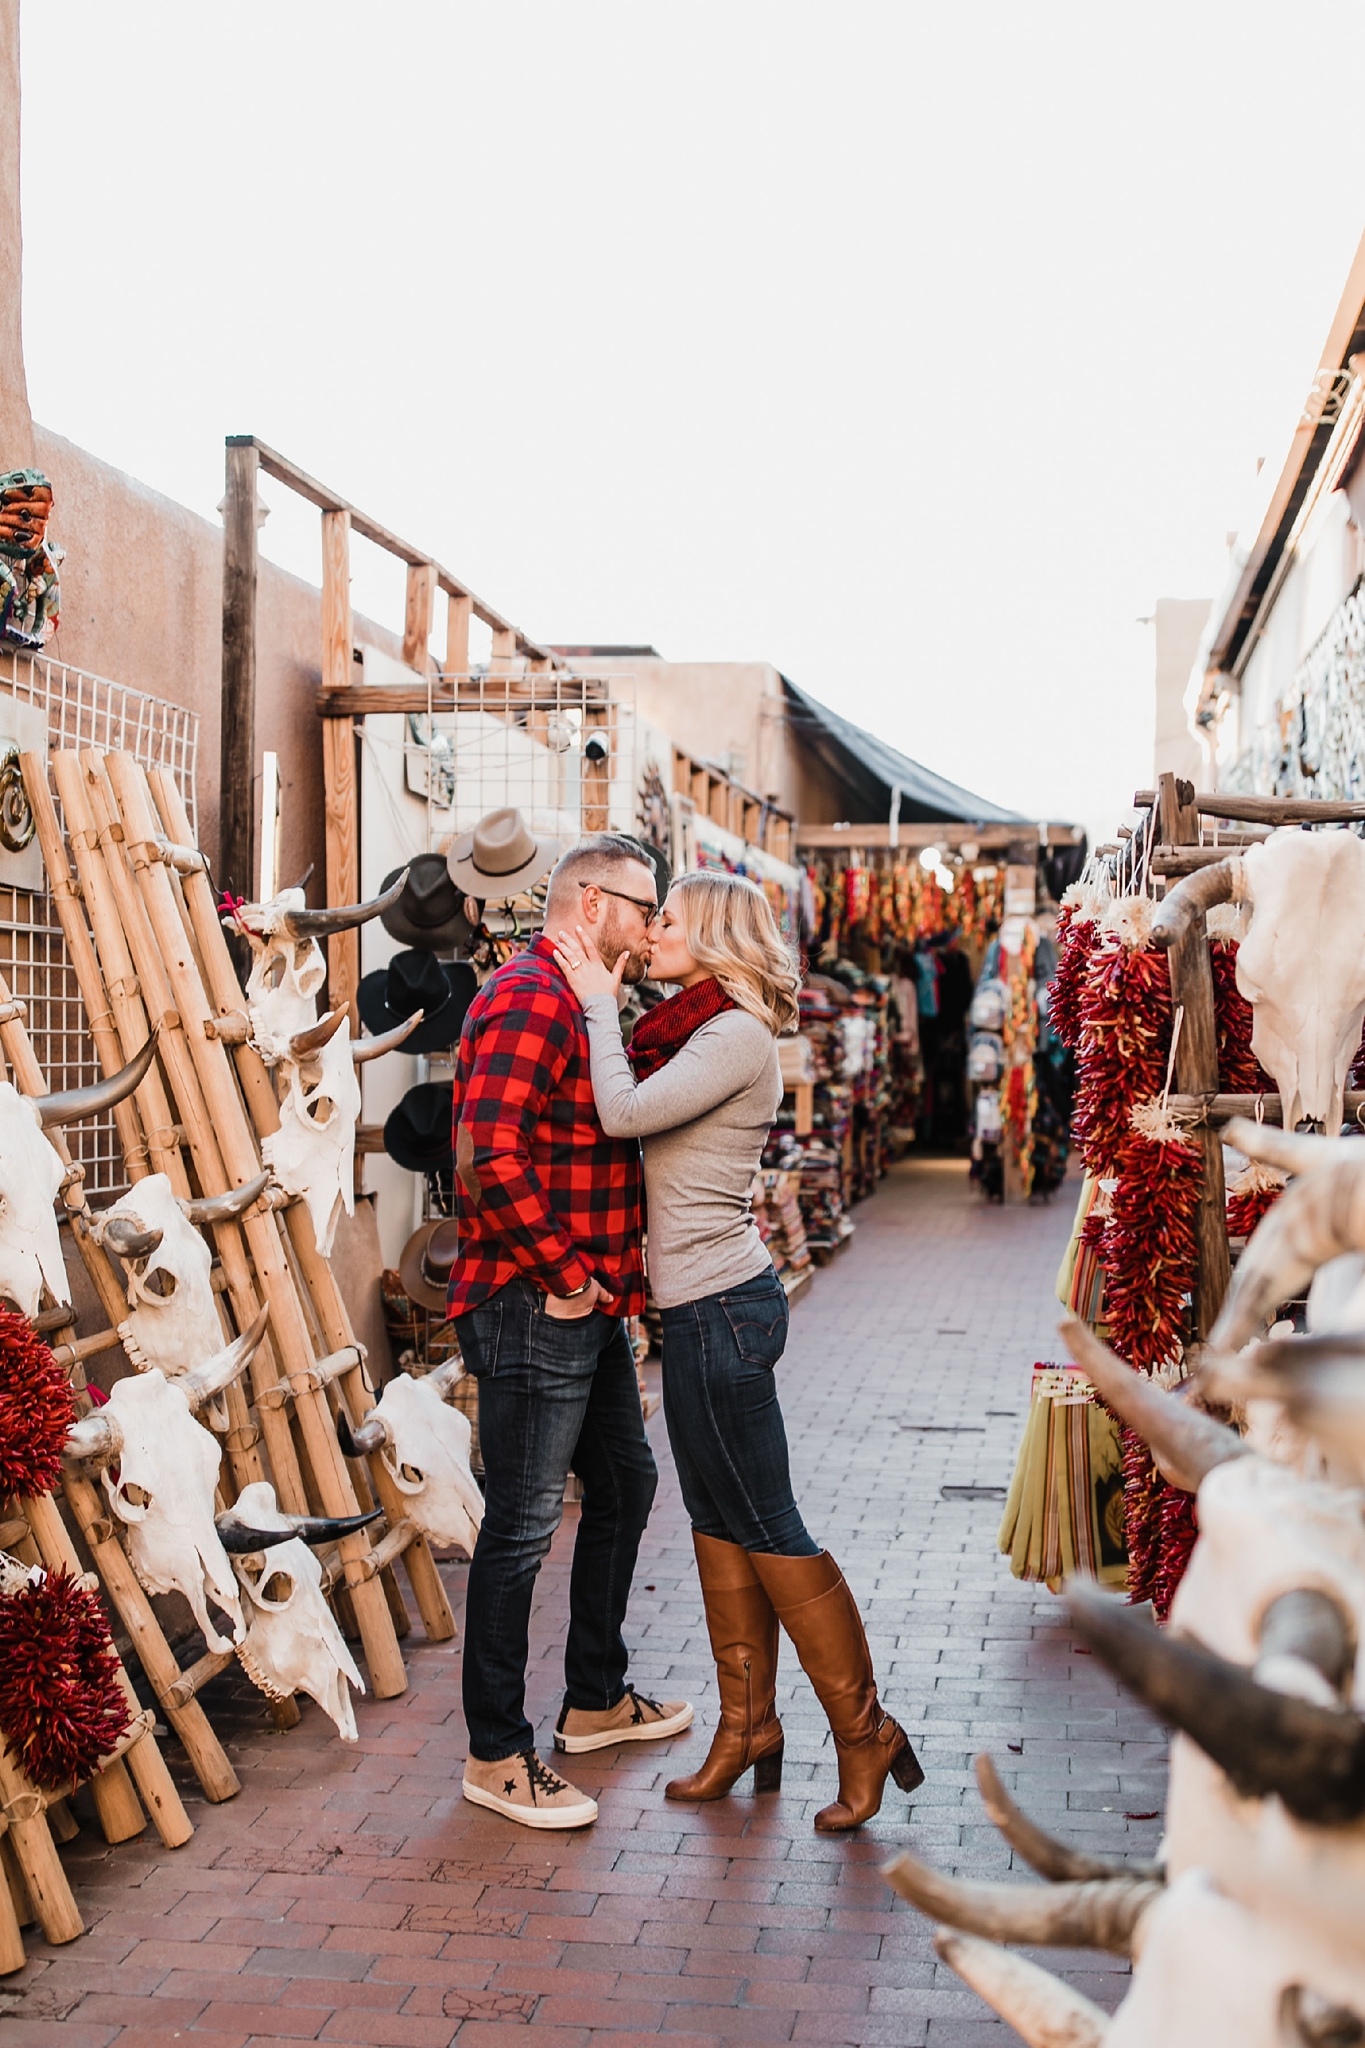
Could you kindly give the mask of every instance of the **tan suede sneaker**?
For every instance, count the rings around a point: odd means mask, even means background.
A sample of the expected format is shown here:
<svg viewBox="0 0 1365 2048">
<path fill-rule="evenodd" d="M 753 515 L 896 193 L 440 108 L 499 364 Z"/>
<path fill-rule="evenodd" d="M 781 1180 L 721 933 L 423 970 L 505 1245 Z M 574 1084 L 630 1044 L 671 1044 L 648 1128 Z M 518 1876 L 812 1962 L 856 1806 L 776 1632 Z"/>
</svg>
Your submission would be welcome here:
<svg viewBox="0 0 1365 2048">
<path fill-rule="evenodd" d="M 571 1753 L 582 1753 L 624 1742 L 659 1740 L 681 1732 L 691 1725 L 695 1714 L 690 1702 L 659 1702 L 638 1693 L 629 1685 L 619 1702 L 609 1710 L 593 1711 L 562 1708 L 554 1738 L 556 1748 Z"/>
<path fill-rule="evenodd" d="M 492 1810 L 521 1825 L 542 1829 L 573 1829 L 591 1824 L 599 1816 L 596 1802 L 550 1771 L 533 1749 L 490 1764 L 468 1757 L 461 1787 L 465 1799 Z"/>
</svg>

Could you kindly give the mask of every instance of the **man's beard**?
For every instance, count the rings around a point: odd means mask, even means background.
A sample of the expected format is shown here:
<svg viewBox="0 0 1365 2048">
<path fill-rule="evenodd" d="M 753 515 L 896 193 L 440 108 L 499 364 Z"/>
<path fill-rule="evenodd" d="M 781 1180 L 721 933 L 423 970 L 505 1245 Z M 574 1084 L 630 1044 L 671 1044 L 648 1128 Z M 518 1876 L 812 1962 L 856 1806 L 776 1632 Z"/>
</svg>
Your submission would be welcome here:
<svg viewBox="0 0 1365 2048">
<path fill-rule="evenodd" d="M 604 923 L 597 938 L 598 951 L 605 965 L 613 969 L 623 952 L 628 956 L 622 979 L 624 985 L 635 986 L 647 978 L 650 961 L 650 943 L 647 935 L 641 937 L 634 945 L 624 937 L 618 926 L 614 907 Z"/>
</svg>

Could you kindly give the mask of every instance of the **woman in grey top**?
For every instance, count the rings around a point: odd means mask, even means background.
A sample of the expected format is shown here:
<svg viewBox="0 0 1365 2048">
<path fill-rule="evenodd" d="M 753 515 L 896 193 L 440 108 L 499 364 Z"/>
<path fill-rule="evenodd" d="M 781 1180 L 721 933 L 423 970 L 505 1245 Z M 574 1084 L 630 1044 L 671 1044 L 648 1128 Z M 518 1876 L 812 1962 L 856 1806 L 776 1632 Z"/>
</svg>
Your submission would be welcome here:
<svg viewBox="0 0 1365 2048">
<path fill-rule="evenodd" d="M 907 1792 L 924 1777 L 905 1732 L 880 1706 L 870 1652 L 855 1601 L 836 1563 L 808 1534 L 792 1494 L 786 1437 L 773 1374 L 788 1333 L 788 1302 L 750 1211 L 750 1187 L 783 1093 L 775 1038 L 796 1027 L 798 978 L 764 895 L 754 884 L 731 875 L 691 873 L 674 883 L 654 929 L 651 976 L 679 990 L 637 1023 L 628 1056 L 621 1042 L 617 1003 L 622 965 L 608 971 L 584 929 L 557 935 L 556 959 L 585 1010 L 595 1100 L 606 1133 L 642 1138 L 648 1219 L 647 1270 L 662 1324 L 665 1420 L 693 1533 L 720 1693 L 721 1719 L 702 1769 L 665 1787 L 673 1800 L 722 1798 L 752 1764 L 757 1792 L 780 1786 L 784 1734 L 775 1710 L 778 1622 L 784 1625 L 830 1721 L 839 1764 L 839 1798 L 816 1815 L 816 1829 L 830 1833 L 855 1827 L 878 1812 L 888 1774 Z"/>
</svg>

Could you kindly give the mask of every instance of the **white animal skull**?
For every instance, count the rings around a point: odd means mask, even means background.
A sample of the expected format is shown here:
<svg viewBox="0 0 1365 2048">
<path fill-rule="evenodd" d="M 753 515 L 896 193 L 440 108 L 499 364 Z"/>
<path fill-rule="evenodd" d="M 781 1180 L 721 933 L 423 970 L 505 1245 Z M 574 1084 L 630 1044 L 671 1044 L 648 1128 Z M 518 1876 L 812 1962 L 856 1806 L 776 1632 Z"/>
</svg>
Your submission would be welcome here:
<svg viewBox="0 0 1365 2048">
<path fill-rule="evenodd" d="M 65 1173 L 62 1162 L 44 1134 L 39 1109 L 34 1101 L 20 1095 L 8 1081 L 0 1084 L 0 1291 L 30 1320 L 38 1313 L 44 1282 L 57 1302 L 70 1303 L 70 1294 L 53 1205 Z"/>
<path fill-rule="evenodd" d="M 238 1657 L 251 1679 L 270 1699 L 282 1699 L 300 1690 L 308 1694 L 332 1720 L 344 1741 L 357 1741 L 357 1731 L 348 1684 L 363 1693 L 366 1687 L 322 1593 L 322 1568 L 301 1537 L 293 1537 L 266 1550 L 233 1557 L 250 1625 L 238 1646 Z M 279 1516 L 272 1487 L 263 1481 L 244 1488 L 235 1507 L 238 1517 L 267 1529 Z"/>
<path fill-rule="evenodd" d="M 1238 988 L 1253 1005 L 1252 1050 L 1277 1083 L 1287 1132 L 1304 1118 L 1318 1122 L 1333 1137 L 1341 1127 L 1345 1076 L 1359 1042 L 1365 1009 L 1365 843 L 1347 831 L 1306 832 L 1284 827 L 1257 844 L 1182 881 L 1161 904 L 1152 930 L 1156 943 L 1170 945 L 1187 930 L 1199 911 L 1228 900 L 1245 904 L 1250 914 L 1235 966 Z"/>
<path fill-rule="evenodd" d="M 337 1031 L 303 1063 L 288 1058 L 282 1067 L 288 1085 L 280 1106 L 280 1130 L 262 1139 L 262 1155 L 284 1190 L 303 1197 L 308 1208 L 319 1249 L 329 1255 L 340 1211 L 354 1214 L 354 1138 L 363 1097 L 355 1071 L 348 1023 L 343 1014 Z"/>
<path fill-rule="evenodd" d="M 291 1038 L 317 1022 L 316 1000 L 326 980 L 326 966 L 318 941 L 322 937 L 356 927 L 395 904 L 401 897 L 407 878 L 406 870 L 384 895 L 365 903 L 308 912 L 302 887 L 285 889 L 268 902 L 242 905 L 223 919 L 230 929 L 245 933 L 253 952 L 253 966 L 245 989 L 253 1042 L 264 1061 L 272 1065 L 288 1055 Z"/>
<path fill-rule="evenodd" d="M 458 1366 L 447 1366 L 419 1380 L 401 1373 L 386 1385 L 378 1403 L 350 1438 L 356 1451 L 379 1451 L 397 1489 L 404 1495 L 406 1514 L 433 1542 L 460 1547 L 471 1557 L 483 1517 L 484 1501 L 470 1467 L 471 1426 L 467 1417 L 444 1398 L 460 1372 Z"/>
<path fill-rule="evenodd" d="M 232 1620 L 234 1641 L 245 1631 L 235 1578 L 214 1521 L 214 1491 L 221 1465 L 218 1444 L 194 1417 L 196 1408 L 226 1387 L 246 1367 L 264 1332 L 268 1311 L 264 1308 L 250 1330 L 207 1362 L 171 1382 L 157 1369 L 117 1381 L 105 1406 L 74 1426 L 67 1439 L 66 1456 L 80 1461 L 98 1461 L 111 1510 L 126 1531 L 130 1560 L 141 1583 L 151 1592 L 182 1591 L 212 1651 L 231 1649 L 209 1618 L 208 1598 Z"/>
</svg>

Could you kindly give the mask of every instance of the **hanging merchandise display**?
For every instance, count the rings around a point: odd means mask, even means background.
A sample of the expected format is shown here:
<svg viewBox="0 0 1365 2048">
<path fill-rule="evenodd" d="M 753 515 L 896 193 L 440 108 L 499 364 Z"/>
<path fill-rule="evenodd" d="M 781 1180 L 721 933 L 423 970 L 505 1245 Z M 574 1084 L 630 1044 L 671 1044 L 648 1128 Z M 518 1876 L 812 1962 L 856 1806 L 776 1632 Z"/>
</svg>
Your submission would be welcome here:
<svg viewBox="0 0 1365 2048">
<path fill-rule="evenodd" d="M 877 973 L 889 969 L 895 949 L 909 948 L 954 930 L 977 957 L 1004 916 L 1005 868 L 1000 864 L 968 862 L 955 852 L 926 849 L 934 857 L 926 867 L 923 856 L 901 849 L 851 846 L 846 852 L 821 850 L 806 857 L 816 935 L 809 950 L 823 970 L 846 957 Z"/>
<path fill-rule="evenodd" d="M 52 487 L 42 471 L 19 469 L 0 475 L 0 641 L 31 649 L 43 648 L 57 630 L 60 613 L 59 569 L 64 552 L 46 537 L 53 501 Z"/>
<path fill-rule="evenodd" d="M 41 1789 L 57 1794 L 86 1779 L 129 1731 L 132 1716 L 119 1680 L 119 1666 L 99 1598 L 65 1570 L 27 1569 L 0 1555 L 7 1577 L 20 1576 L 20 1584 L 0 1584 L 0 1735 L 28 1778 Z"/>
</svg>

